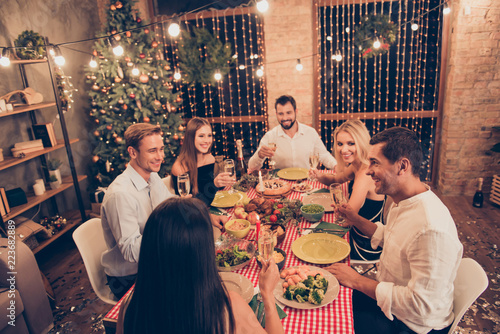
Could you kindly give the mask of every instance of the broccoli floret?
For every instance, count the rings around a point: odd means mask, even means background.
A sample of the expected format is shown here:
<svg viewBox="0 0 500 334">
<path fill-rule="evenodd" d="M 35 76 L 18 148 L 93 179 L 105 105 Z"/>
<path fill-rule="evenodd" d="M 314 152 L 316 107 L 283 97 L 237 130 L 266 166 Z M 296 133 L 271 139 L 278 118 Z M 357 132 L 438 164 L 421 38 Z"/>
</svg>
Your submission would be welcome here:
<svg viewBox="0 0 500 334">
<path fill-rule="evenodd" d="M 314 287 L 320 289 L 321 289 L 325 292 L 326 292 L 328 285 L 328 281 L 323 277 L 322 277 L 319 279 L 314 280 Z"/>
<path fill-rule="evenodd" d="M 310 303 L 318 305 L 321 304 L 321 303 L 324 298 L 324 291 L 320 289 L 314 289 L 310 294 L 308 300 Z"/>
<path fill-rule="evenodd" d="M 293 300 L 294 296 L 294 292 L 292 291 L 291 291 L 290 287 L 288 287 L 285 292 L 284 294 L 284 298 L 289 300 Z"/>
<path fill-rule="evenodd" d="M 302 283 L 308 288 L 313 288 L 314 286 L 314 277 L 310 275 L 309 275 L 306 280 L 303 280 Z"/>
</svg>

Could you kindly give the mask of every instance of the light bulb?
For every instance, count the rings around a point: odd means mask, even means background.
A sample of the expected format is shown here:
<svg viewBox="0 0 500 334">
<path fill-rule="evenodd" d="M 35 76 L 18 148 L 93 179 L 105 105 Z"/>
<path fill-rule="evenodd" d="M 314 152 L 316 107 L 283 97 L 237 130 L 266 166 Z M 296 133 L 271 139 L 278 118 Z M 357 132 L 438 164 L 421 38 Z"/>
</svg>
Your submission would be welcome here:
<svg viewBox="0 0 500 334">
<path fill-rule="evenodd" d="M 350 32 L 350 28 L 348 27 L 346 27 L 345 30 L 346 33 L 349 33 Z"/>
<path fill-rule="evenodd" d="M 59 66 L 63 66 L 65 63 L 65 58 L 63 57 L 61 52 L 58 46 L 56 45 L 55 47 L 54 45 L 52 49 L 54 54 L 54 59 L 55 63 Z"/>
<path fill-rule="evenodd" d="M 174 74 L 174 78 L 175 80 L 179 80 L 181 79 L 181 75 L 179 71 L 177 69 Z"/>
<path fill-rule="evenodd" d="M 256 74 L 258 77 L 262 77 L 264 74 L 264 72 L 262 68 L 258 68 L 260 69 L 257 69 Z"/>
<path fill-rule="evenodd" d="M 90 62 L 89 61 L 89 65 L 91 68 L 95 68 L 99 65 L 98 64 L 96 60 L 96 57 L 94 56 L 92 56 Z"/>
<path fill-rule="evenodd" d="M 262 1 L 257 1 L 256 6 L 258 11 L 262 13 L 263 13 L 267 11 L 269 7 L 269 4 L 267 0 L 260 0 Z"/>
<path fill-rule="evenodd" d="M 245 68 L 245 65 L 241 64 L 243 65 L 239 65 L 239 69 L 242 70 L 246 69 Z"/>
<path fill-rule="evenodd" d="M 374 41 L 373 46 L 376 50 L 377 49 L 380 48 L 381 44 L 378 38 Z"/>
<path fill-rule="evenodd" d="M 335 56 L 335 60 L 338 62 L 342 61 L 343 57 L 340 51 L 337 51 Z"/>
<path fill-rule="evenodd" d="M 447 3 L 445 3 L 443 10 L 443 14 L 446 15 L 450 13 L 451 12 L 451 8 L 449 7 Z"/>
<path fill-rule="evenodd" d="M 326 40 L 331 41 L 333 40 L 332 36 L 328 36 L 327 35 Z"/>
<path fill-rule="evenodd" d="M 413 31 L 419 30 L 418 29 L 419 27 L 417 23 L 412 23 L 411 28 Z"/>
<path fill-rule="evenodd" d="M 140 72 L 138 68 L 134 66 L 134 68 L 132 70 L 132 75 L 137 76 L 141 73 Z"/>
<path fill-rule="evenodd" d="M 115 56 L 119 56 L 123 55 L 124 51 L 123 47 L 118 43 L 114 37 L 110 37 L 109 40 L 110 43 L 113 50 L 113 52 Z"/>
<path fill-rule="evenodd" d="M 296 69 L 297 71 L 301 71 L 303 69 L 303 65 L 301 63 L 300 59 L 297 59 Z"/>
<path fill-rule="evenodd" d="M 174 22 L 173 24 L 172 22 L 168 28 L 169 35 L 173 37 L 177 37 L 180 33 L 180 28 L 179 24 Z"/>
<path fill-rule="evenodd" d="M 0 59 L 0 65 L 6 67 L 10 65 L 10 61 L 9 54 L 10 56 L 10 51 L 8 48 L 4 48 L 2 51 L 2 53 Z"/>
<path fill-rule="evenodd" d="M 219 70 L 217 70 L 214 75 L 215 80 L 220 81 L 222 78 L 222 76 Z"/>
</svg>

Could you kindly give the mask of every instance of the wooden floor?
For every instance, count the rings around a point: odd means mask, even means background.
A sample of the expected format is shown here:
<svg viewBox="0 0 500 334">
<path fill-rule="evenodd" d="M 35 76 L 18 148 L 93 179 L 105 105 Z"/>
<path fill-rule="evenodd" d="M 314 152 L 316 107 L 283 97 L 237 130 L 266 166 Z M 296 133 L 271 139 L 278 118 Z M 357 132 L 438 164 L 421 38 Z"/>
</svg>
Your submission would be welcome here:
<svg viewBox="0 0 500 334">
<path fill-rule="evenodd" d="M 489 287 L 467 312 L 455 333 L 500 333 L 500 252 L 498 248 L 500 244 L 500 208 L 486 203 L 482 209 L 472 208 L 470 197 L 440 197 L 449 208 L 456 222 L 460 238 L 464 246 L 464 257 L 469 257 L 478 261 L 486 271 L 490 282 Z M 111 307 L 98 299 L 92 290 L 82 261 L 69 233 L 37 255 L 40 268 L 50 281 L 56 295 L 56 308 L 54 309 L 55 327 L 51 333 L 104 333 L 102 318 Z"/>
</svg>

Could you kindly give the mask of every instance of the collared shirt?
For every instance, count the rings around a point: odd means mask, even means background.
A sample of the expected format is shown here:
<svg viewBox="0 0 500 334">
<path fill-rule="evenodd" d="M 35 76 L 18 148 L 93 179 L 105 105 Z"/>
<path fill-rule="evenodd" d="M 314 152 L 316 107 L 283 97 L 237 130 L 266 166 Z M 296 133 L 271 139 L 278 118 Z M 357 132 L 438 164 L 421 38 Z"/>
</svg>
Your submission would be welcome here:
<svg viewBox="0 0 500 334">
<path fill-rule="evenodd" d="M 320 162 L 328 168 L 333 169 L 337 163 L 336 159 L 329 153 L 316 131 L 312 127 L 302 124 L 297 121 L 298 126 L 298 130 L 292 138 L 286 134 L 280 124 L 267 132 L 261 140 L 259 147 L 266 146 L 271 142 L 275 142 L 277 148 L 273 159 L 276 163 L 275 168 L 280 169 L 291 167 L 300 167 L 309 169 L 309 157 L 311 153 L 315 152 L 319 153 Z M 261 159 L 258 155 L 258 149 L 250 159 L 248 165 L 250 170 L 257 170 L 261 168 L 265 158 Z"/>
<path fill-rule="evenodd" d="M 377 304 L 389 319 L 393 321 L 393 315 L 406 324 L 409 328 L 418 333 L 426 333 L 431 330 L 444 328 L 453 322 L 454 316 L 452 309 L 453 301 L 454 281 L 462 255 L 463 247 L 459 240 L 455 224 L 447 208 L 428 187 L 427 191 L 402 201 L 398 204 L 392 203 L 389 210 L 386 225 L 377 222 L 377 229 L 372 237 L 372 247 L 383 246 L 377 276 L 379 283 L 376 289 L 376 296 Z"/>
<path fill-rule="evenodd" d="M 102 255 L 101 262 L 107 275 L 112 276 L 126 276 L 136 274 L 138 269 L 138 263 L 142 235 L 146 221 L 155 207 L 169 197 L 174 196 L 169 191 L 157 173 L 151 173 L 147 183 L 130 164 L 125 171 L 116 178 L 107 189 L 101 209 L 101 220 L 105 239 L 108 249 Z"/>
</svg>

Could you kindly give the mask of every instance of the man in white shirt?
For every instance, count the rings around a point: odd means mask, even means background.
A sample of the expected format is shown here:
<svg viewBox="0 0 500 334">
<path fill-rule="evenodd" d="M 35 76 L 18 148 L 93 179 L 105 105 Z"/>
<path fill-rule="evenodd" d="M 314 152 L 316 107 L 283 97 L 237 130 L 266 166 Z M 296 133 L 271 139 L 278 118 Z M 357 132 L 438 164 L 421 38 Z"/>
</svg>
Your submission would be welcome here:
<svg viewBox="0 0 500 334">
<path fill-rule="evenodd" d="M 374 179 L 377 194 L 387 194 L 392 201 L 386 208 L 386 224 L 378 223 L 374 224 L 356 214 L 348 204 L 338 209 L 349 222 L 371 237 L 371 247 L 383 246 L 376 281 L 363 276 L 344 264 L 334 264 L 326 268 L 345 286 L 353 289 L 353 310 L 355 333 L 447 333 L 454 319 L 453 309 L 453 284 L 462 255 L 463 247 L 459 240 L 455 224 L 447 208 L 429 188 L 419 180 L 419 172 L 422 160 L 422 149 L 415 133 L 405 128 L 393 127 L 375 135 L 370 142 L 372 146 L 369 155 L 370 165 L 366 173 Z"/>
<path fill-rule="evenodd" d="M 275 106 L 277 119 L 280 124 L 265 134 L 261 141 L 258 149 L 250 159 L 248 165 L 249 173 L 253 171 L 261 168 L 266 158 L 275 163 L 274 168 L 281 169 L 291 167 L 300 167 L 309 169 L 309 157 L 311 153 L 318 153 L 320 158 L 320 162 L 328 168 L 333 169 L 337 163 L 336 160 L 327 150 L 316 131 L 312 127 L 299 123 L 296 119 L 297 112 L 296 103 L 292 96 L 284 95 L 276 99 Z M 270 143 L 276 144 L 275 148 L 270 147 Z"/>
<path fill-rule="evenodd" d="M 128 152 L 130 156 L 130 161 L 125 171 L 116 178 L 107 189 L 101 209 L 101 217 L 104 236 L 108 249 L 102 254 L 101 261 L 108 279 L 108 285 L 117 298 L 121 298 L 130 288 L 134 284 L 138 268 L 138 262 L 142 235 L 147 219 L 155 207 L 166 199 L 175 195 L 171 194 L 157 173 L 160 169 L 164 156 L 164 146 L 160 127 L 145 123 L 140 123 L 129 126 L 124 135 Z M 213 225 L 220 228 L 222 223 L 226 218 L 212 216 Z"/>
</svg>

